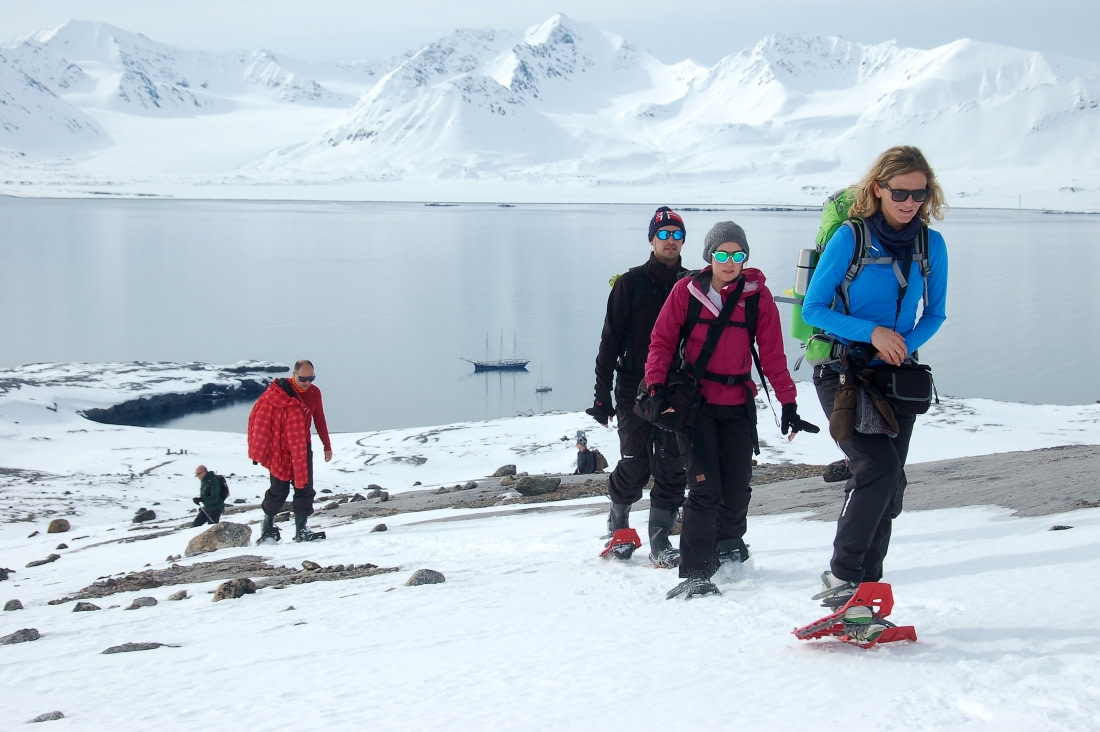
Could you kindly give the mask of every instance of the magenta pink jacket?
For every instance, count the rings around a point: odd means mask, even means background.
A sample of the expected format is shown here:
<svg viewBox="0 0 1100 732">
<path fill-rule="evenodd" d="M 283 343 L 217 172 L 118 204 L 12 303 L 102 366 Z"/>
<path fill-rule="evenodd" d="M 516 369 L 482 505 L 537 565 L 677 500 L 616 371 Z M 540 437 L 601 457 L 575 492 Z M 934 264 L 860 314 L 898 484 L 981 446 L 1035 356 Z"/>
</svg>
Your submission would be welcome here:
<svg viewBox="0 0 1100 732">
<path fill-rule="evenodd" d="M 686 321 L 689 299 L 694 297 L 702 303 L 702 317 L 712 320 L 719 315 L 719 310 L 706 294 L 710 287 L 711 269 L 707 267 L 693 277 L 680 279 L 673 288 L 654 325 L 645 371 L 646 384 L 664 383 L 675 359 L 682 327 Z M 734 308 L 730 323 L 745 322 L 745 298 L 759 292 L 759 303 L 756 340 L 764 372 L 780 404 L 794 403 L 796 399 L 796 388 L 787 366 L 779 313 L 772 295 L 766 286 L 764 274 L 756 268 L 744 268 L 741 275 L 746 280 L 740 303 Z M 753 370 L 748 333 L 745 327 L 727 327 L 723 331 L 714 354 L 706 368 L 708 372 L 725 375 L 745 374 Z M 702 383 L 702 394 L 706 402 L 715 405 L 736 405 L 746 403 L 746 391 L 743 384 L 728 385 L 705 379 Z M 686 352 L 688 360 L 694 362 L 702 349 L 709 327 L 706 322 L 698 322 L 687 337 Z M 736 287 L 736 281 L 721 290 L 723 302 Z M 756 383 L 750 381 L 754 396 L 758 392 Z"/>
</svg>

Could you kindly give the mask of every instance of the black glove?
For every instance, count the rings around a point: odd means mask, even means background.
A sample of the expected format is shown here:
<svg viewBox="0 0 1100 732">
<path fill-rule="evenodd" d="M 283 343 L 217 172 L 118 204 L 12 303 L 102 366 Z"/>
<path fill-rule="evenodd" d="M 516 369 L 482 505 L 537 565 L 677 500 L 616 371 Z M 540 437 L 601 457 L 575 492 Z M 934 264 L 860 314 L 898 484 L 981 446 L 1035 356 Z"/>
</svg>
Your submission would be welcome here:
<svg viewBox="0 0 1100 732">
<path fill-rule="evenodd" d="M 611 407 L 611 399 L 609 395 L 606 397 L 596 399 L 592 407 L 584 411 L 591 416 L 600 424 L 606 428 L 610 419 L 615 417 L 615 412 Z"/>
<path fill-rule="evenodd" d="M 193 502 L 195 505 L 199 505 L 200 503 L 200 498 L 198 497 L 193 497 Z"/>
<path fill-rule="evenodd" d="M 817 426 L 803 420 L 798 416 L 796 403 L 783 404 L 781 419 L 781 434 L 786 435 L 790 432 L 796 433 L 804 431 L 811 433 L 817 433 L 821 430 Z"/>
<path fill-rule="evenodd" d="M 654 421 L 658 419 L 661 414 L 669 407 L 665 384 L 661 383 L 657 383 L 649 387 L 649 391 L 651 403 L 651 408 Z"/>
</svg>

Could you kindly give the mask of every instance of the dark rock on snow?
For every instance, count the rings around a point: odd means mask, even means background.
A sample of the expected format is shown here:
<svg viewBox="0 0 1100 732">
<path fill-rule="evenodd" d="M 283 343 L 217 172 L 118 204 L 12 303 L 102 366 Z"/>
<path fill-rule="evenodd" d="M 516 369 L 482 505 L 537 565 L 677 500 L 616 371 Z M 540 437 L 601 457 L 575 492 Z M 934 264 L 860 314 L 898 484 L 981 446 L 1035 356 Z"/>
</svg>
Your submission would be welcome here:
<svg viewBox="0 0 1100 732">
<path fill-rule="evenodd" d="M 51 521 L 47 529 L 47 533 L 64 533 L 69 531 L 71 527 L 70 522 L 66 519 L 62 518 L 58 518 Z"/>
<path fill-rule="evenodd" d="M 28 642 L 37 640 L 41 637 L 39 631 L 34 628 L 25 628 L 0 638 L 0 645 L 11 645 L 24 642 Z"/>
<path fill-rule="evenodd" d="M 436 584 L 445 582 L 445 578 L 443 574 L 437 571 L 428 569 L 420 569 L 412 574 L 405 584 L 407 586 L 415 586 L 429 584 Z"/>
</svg>

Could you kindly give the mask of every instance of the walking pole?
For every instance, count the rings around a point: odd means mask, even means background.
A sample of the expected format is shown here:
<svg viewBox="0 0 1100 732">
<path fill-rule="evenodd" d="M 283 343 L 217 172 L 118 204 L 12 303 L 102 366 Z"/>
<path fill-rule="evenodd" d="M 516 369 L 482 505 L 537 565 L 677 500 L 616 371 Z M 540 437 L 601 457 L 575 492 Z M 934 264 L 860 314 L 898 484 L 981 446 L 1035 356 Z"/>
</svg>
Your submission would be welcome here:
<svg viewBox="0 0 1100 732">
<path fill-rule="evenodd" d="M 218 522 L 214 520 L 206 510 L 205 507 L 200 504 L 199 506 L 200 510 L 206 517 L 211 524 L 217 524 Z"/>
</svg>

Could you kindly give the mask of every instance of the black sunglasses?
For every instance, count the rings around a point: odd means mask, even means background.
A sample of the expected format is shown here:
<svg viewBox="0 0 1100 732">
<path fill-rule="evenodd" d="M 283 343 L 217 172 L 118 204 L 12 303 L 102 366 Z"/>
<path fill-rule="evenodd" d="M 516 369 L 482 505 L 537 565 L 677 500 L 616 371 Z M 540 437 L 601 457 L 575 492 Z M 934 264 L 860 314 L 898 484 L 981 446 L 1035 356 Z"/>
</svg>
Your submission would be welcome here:
<svg viewBox="0 0 1100 732">
<path fill-rule="evenodd" d="M 880 181 L 879 185 L 887 190 L 891 192 L 891 199 L 895 202 L 904 202 L 911 196 L 916 203 L 921 203 L 927 199 L 929 195 L 929 191 L 925 189 L 908 190 L 904 189 L 894 189 L 885 183 Z"/>
<path fill-rule="evenodd" d="M 312 382 L 316 379 L 316 375 L 304 376 L 299 375 L 295 378 L 303 382 Z"/>
<path fill-rule="evenodd" d="M 668 240 L 670 237 L 678 242 L 684 238 L 684 231 L 679 229 L 671 230 L 662 229 L 655 232 L 658 239 L 663 240 Z"/>
</svg>

